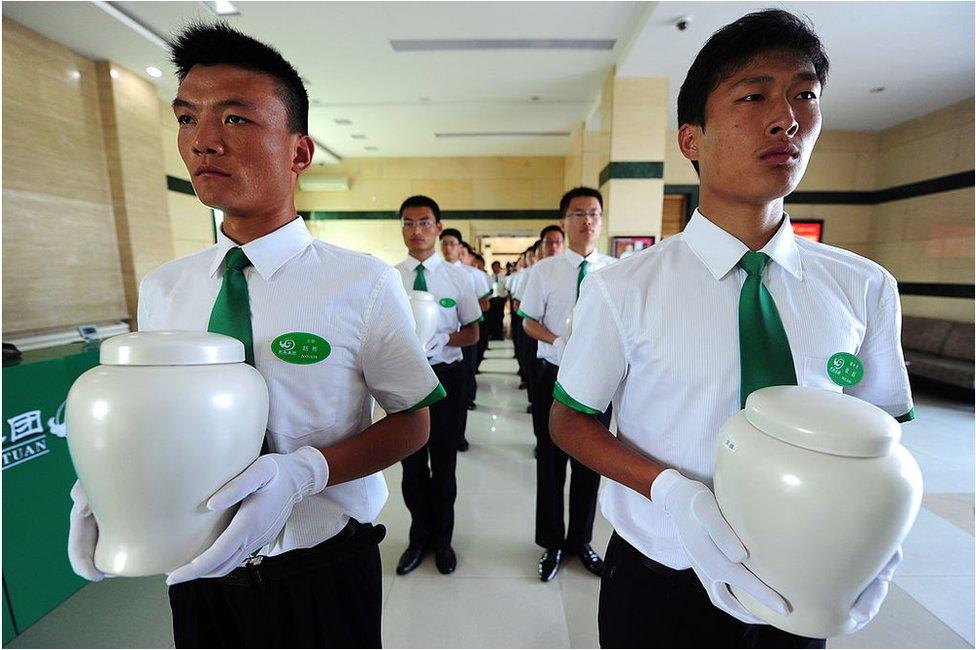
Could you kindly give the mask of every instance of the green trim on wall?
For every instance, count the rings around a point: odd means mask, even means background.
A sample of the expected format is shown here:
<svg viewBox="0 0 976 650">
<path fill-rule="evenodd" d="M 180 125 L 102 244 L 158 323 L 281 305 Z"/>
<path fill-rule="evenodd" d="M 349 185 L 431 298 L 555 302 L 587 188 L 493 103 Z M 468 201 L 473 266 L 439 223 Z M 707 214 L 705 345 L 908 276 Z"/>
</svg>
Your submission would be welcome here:
<svg viewBox="0 0 976 650">
<path fill-rule="evenodd" d="M 560 219 L 558 210 L 482 210 L 460 211 L 441 210 L 441 220 L 483 220 L 487 219 L 500 220 L 513 220 L 520 219 L 539 220 Z M 304 219 L 313 221 L 318 220 L 378 219 L 397 220 L 399 215 L 393 210 L 388 211 L 299 211 L 298 214 Z"/>
<path fill-rule="evenodd" d="M 664 167 L 664 162 L 658 161 L 649 161 L 645 162 L 611 162 L 599 173 L 599 184 L 602 188 L 609 180 L 616 179 L 663 179 Z"/>
<path fill-rule="evenodd" d="M 191 181 L 168 175 L 166 176 L 167 190 L 176 192 L 193 196 L 196 196 Z"/>
</svg>

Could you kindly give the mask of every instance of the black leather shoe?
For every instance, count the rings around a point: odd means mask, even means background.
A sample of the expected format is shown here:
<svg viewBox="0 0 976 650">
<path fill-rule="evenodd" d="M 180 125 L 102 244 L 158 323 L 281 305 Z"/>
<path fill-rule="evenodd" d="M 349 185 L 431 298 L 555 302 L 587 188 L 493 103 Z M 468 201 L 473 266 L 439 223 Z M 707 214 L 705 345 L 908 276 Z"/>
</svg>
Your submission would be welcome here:
<svg viewBox="0 0 976 650">
<path fill-rule="evenodd" d="M 542 582 L 547 582 L 554 578 L 558 571 L 562 557 L 562 551 L 559 549 L 547 549 L 542 555 L 538 563 L 538 574 Z"/>
<path fill-rule="evenodd" d="M 476 410 L 476 404 L 473 402 L 466 404 L 466 409 L 470 411 L 475 410 Z"/>
<path fill-rule="evenodd" d="M 525 381 L 521 381 L 518 387 L 519 390 L 522 390 L 527 388 L 527 385 Z"/>
<path fill-rule="evenodd" d="M 532 412 L 532 406 L 530 403 L 526 408 L 526 412 L 527 414 L 531 414 Z"/>
<path fill-rule="evenodd" d="M 396 568 L 397 575 L 405 575 L 411 572 L 421 564 L 424 554 L 422 549 L 414 546 L 408 546 L 400 558 Z"/>
<path fill-rule="evenodd" d="M 448 546 L 435 551 L 435 565 L 440 573 L 446 575 L 453 573 L 457 565 L 457 557 L 452 547 Z"/>
<path fill-rule="evenodd" d="M 461 438 L 458 444 L 458 452 L 466 452 L 469 448 L 469 444 L 466 438 Z"/>
<path fill-rule="evenodd" d="M 604 562 L 589 544 L 585 544 L 573 554 L 578 555 L 581 562 L 586 570 L 597 576 L 602 576 L 603 572 Z"/>
</svg>

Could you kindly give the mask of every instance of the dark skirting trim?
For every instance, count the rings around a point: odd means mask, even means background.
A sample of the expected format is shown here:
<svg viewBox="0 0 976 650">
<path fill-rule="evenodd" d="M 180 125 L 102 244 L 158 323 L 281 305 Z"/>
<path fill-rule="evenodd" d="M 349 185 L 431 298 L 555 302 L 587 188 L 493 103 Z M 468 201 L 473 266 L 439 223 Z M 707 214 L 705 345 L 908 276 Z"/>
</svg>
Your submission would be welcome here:
<svg viewBox="0 0 976 650">
<path fill-rule="evenodd" d="M 805 191 L 795 192 L 785 197 L 785 203 L 829 205 L 833 204 L 854 205 L 876 205 L 882 203 L 924 196 L 969 187 L 976 185 L 976 170 L 958 173 L 875 191 Z"/>
<path fill-rule="evenodd" d="M 648 161 L 646 162 L 611 162 L 599 173 L 599 184 L 601 187 L 607 182 L 612 179 L 663 179 L 664 162 L 655 161 Z"/>
<path fill-rule="evenodd" d="M 441 210 L 442 220 L 461 219 L 466 220 L 477 219 L 481 220 L 488 219 L 508 220 L 523 219 L 550 219 L 556 221 L 560 220 L 559 210 L 489 210 L 459 211 Z M 298 213 L 303 219 L 310 220 L 382 219 L 398 219 L 397 211 L 385 211 L 299 211 Z"/>
<path fill-rule="evenodd" d="M 195 196 L 195 192 L 191 182 L 187 180 L 167 175 L 166 177 L 167 187 L 169 191 L 173 191 L 188 195 Z"/>
<path fill-rule="evenodd" d="M 976 296 L 976 285 L 968 284 L 926 283 L 920 283 L 898 282 L 899 294 L 908 295 L 972 299 Z"/>
</svg>

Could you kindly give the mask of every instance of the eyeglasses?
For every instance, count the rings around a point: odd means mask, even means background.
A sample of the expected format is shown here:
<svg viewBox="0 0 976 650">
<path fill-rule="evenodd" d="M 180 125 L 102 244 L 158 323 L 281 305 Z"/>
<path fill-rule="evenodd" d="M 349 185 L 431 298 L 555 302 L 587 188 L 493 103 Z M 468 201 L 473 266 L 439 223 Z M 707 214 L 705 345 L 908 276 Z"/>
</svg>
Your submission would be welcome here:
<svg viewBox="0 0 976 650">
<path fill-rule="evenodd" d="M 585 211 L 579 210 L 571 212 L 567 215 L 571 217 L 578 218 L 589 217 L 595 219 L 602 219 L 602 211 L 598 210 Z"/>
<path fill-rule="evenodd" d="M 433 226 L 436 220 L 427 219 L 423 219 L 418 221 L 404 220 L 400 221 L 403 228 L 409 230 L 415 227 L 419 227 L 421 230 L 425 230 Z"/>
</svg>

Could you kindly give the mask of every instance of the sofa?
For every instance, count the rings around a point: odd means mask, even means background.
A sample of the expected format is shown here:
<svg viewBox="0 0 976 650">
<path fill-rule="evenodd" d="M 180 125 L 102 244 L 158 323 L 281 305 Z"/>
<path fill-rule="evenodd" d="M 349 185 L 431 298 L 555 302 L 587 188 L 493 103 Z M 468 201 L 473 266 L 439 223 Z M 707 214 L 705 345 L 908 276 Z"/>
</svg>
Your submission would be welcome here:
<svg viewBox="0 0 976 650">
<path fill-rule="evenodd" d="M 905 358 L 910 376 L 931 380 L 969 390 L 976 388 L 976 372 L 974 372 L 974 324 L 937 319 L 911 316 L 904 316 L 902 327 L 902 342 Z"/>
</svg>

